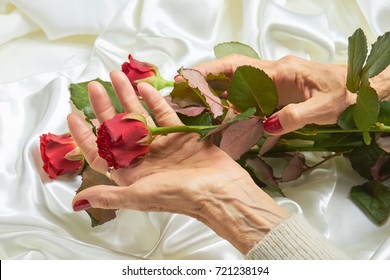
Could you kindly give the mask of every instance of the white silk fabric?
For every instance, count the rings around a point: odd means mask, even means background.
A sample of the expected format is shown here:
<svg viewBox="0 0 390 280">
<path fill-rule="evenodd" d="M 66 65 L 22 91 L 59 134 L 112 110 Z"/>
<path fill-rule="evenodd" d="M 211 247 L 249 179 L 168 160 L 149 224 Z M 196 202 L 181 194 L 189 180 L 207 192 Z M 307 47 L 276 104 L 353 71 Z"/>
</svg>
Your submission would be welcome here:
<svg viewBox="0 0 390 280">
<path fill-rule="evenodd" d="M 312 0 L 213 0 L 182 1 L 159 0 L 140 1 L 134 0 L 86 0 L 82 1 L 0 0 L 0 259 L 243 259 L 241 254 L 204 225 L 186 216 L 164 213 L 146 213 L 128 210 L 119 210 L 117 219 L 92 229 L 86 212 L 74 213 L 71 208 L 71 201 L 80 183 L 80 177 L 50 180 L 43 170 L 39 150 L 39 135 L 49 132 L 60 134 L 68 131 L 65 117 L 72 111 L 68 88 L 70 83 L 86 81 L 98 77 L 107 81 L 109 72 L 120 67 L 130 53 L 138 59 L 157 65 L 165 79 L 172 79 L 181 66 L 189 67 L 214 58 L 213 45 L 228 41 L 239 41 L 250 45 L 265 59 L 275 59 L 290 54 L 325 63 L 347 63 L 347 38 L 359 27 L 363 28 L 371 44 L 378 35 L 390 30 L 390 1 L 386 0 Z M 336 158 L 297 180 L 282 186 L 288 198 L 278 198 L 278 202 L 290 212 L 302 212 L 311 224 L 351 259 L 390 259 L 390 222 L 378 228 L 350 201 L 348 194 L 350 187 L 364 181 L 351 168 L 344 158 Z M 317 162 L 322 155 L 308 153 L 308 162 Z"/>
</svg>

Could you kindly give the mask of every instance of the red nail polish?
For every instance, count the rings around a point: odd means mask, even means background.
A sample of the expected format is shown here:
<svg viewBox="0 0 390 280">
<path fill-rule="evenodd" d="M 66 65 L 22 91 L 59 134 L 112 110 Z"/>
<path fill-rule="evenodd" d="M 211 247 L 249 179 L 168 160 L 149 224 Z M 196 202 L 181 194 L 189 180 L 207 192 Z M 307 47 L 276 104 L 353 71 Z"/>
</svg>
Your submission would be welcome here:
<svg viewBox="0 0 390 280">
<path fill-rule="evenodd" d="M 81 201 L 77 201 L 73 206 L 73 210 L 76 212 L 77 212 L 91 208 L 91 206 L 89 202 L 87 201 L 89 200 L 79 200 Z"/>
<path fill-rule="evenodd" d="M 279 119 L 277 115 L 274 115 L 272 116 L 264 122 L 264 130 L 269 133 L 276 133 L 282 131 L 283 129 L 280 123 Z"/>
</svg>

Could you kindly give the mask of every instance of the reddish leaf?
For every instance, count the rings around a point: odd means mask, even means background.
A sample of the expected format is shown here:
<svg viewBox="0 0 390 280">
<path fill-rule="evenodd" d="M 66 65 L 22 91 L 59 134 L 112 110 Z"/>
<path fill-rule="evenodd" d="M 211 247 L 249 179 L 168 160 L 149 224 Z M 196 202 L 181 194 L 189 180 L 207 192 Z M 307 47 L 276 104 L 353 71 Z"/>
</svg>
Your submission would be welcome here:
<svg viewBox="0 0 390 280">
<path fill-rule="evenodd" d="M 376 162 L 370 169 L 371 174 L 374 180 L 377 181 L 381 181 L 381 174 L 380 174 L 383 167 L 385 167 L 388 163 L 390 159 L 389 157 L 379 157 Z"/>
<path fill-rule="evenodd" d="M 282 182 L 286 182 L 294 180 L 300 177 L 301 176 L 304 169 L 303 167 L 304 163 L 304 158 L 302 154 L 298 152 L 296 152 L 293 157 L 285 168 L 283 172 L 282 178 Z"/>
<path fill-rule="evenodd" d="M 278 185 L 274 179 L 273 170 L 271 166 L 270 166 L 260 158 L 256 156 L 256 158 L 246 160 L 245 165 L 245 167 L 250 169 L 253 173 L 259 180 L 267 185 L 267 186 L 276 187 L 278 188 Z"/>
<path fill-rule="evenodd" d="M 172 108 L 176 113 L 180 113 L 187 116 L 197 116 L 201 114 L 205 109 L 205 107 L 195 106 L 184 107 L 184 108 L 175 103 L 172 102 L 172 98 L 169 96 L 165 97 L 165 98 L 167 102 Z"/>
<path fill-rule="evenodd" d="M 271 136 L 267 137 L 260 149 L 259 154 L 259 156 L 265 155 L 264 154 L 275 146 L 278 142 L 281 137 L 281 135 L 276 135 L 278 136 Z"/>
<path fill-rule="evenodd" d="M 376 140 L 377 143 L 380 148 L 388 153 L 390 153 L 390 136 L 386 136 L 388 137 L 381 137 Z"/>
<path fill-rule="evenodd" d="M 185 68 L 181 68 L 180 73 L 182 77 L 186 79 L 191 87 L 199 89 L 202 94 L 205 98 L 208 105 L 215 118 L 223 114 L 223 107 L 220 98 L 214 95 L 210 89 L 208 84 L 205 78 L 199 71 L 192 69 Z"/>
<path fill-rule="evenodd" d="M 260 118 L 256 117 L 251 118 L 235 122 L 229 125 L 222 133 L 222 137 L 220 147 L 222 149 L 230 155 L 234 160 L 238 160 L 242 155 L 253 147 L 260 139 L 263 135 L 263 126 Z"/>
<path fill-rule="evenodd" d="M 98 172 L 87 166 L 82 174 L 82 183 L 80 187 L 77 191 L 77 193 L 83 190 L 96 185 L 111 185 L 115 184 L 104 175 Z M 91 219 L 91 226 L 93 227 L 104 224 L 106 222 L 116 218 L 116 210 L 104 209 L 93 208 L 86 210 Z"/>
<path fill-rule="evenodd" d="M 171 99 L 172 97 L 172 102 L 180 106 L 180 107 L 197 106 L 206 106 L 206 102 L 204 97 L 201 93 L 197 88 L 193 88 L 189 86 L 188 82 L 184 81 L 186 82 L 183 82 L 175 83 L 172 91 L 170 94 Z"/>
</svg>

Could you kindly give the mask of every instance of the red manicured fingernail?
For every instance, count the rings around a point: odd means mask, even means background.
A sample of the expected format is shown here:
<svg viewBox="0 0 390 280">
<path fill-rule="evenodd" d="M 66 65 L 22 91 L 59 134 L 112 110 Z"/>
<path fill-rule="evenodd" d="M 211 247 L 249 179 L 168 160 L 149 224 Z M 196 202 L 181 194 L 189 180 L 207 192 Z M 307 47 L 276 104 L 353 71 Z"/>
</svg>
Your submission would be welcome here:
<svg viewBox="0 0 390 280">
<path fill-rule="evenodd" d="M 283 129 L 280 123 L 279 119 L 277 115 L 274 115 L 272 116 L 264 122 L 264 130 L 269 133 L 276 133 L 282 131 Z"/>
<path fill-rule="evenodd" d="M 77 201 L 73 206 L 73 210 L 76 212 L 77 212 L 91 208 L 91 206 L 89 202 L 87 201 L 89 200 L 79 200 L 81 201 Z"/>
</svg>

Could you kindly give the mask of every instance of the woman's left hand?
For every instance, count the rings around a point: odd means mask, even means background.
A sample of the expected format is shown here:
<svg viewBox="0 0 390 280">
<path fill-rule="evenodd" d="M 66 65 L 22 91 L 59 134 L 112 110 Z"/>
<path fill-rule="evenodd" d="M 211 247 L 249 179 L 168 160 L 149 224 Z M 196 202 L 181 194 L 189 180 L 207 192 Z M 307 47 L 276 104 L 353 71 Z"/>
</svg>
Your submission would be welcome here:
<svg viewBox="0 0 390 280">
<path fill-rule="evenodd" d="M 152 142 L 148 153 L 141 163 L 112 171 L 112 178 L 119 186 L 100 185 L 89 188 L 77 194 L 72 202 L 75 211 L 85 210 L 89 208 L 120 209 L 132 209 L 144 211 L 158 211 L 184 214 L 195 218 L 207 225 L 239 250 L 245 254 L 275 226 L 288 217 L 287 213 L 254 183 L 249 174 L 237 163 L 218 147 L 199 140 L 199 135 L 195 133 L 175 133 L 165 136 L 157 136 Z M 98 154 L 95 136 L 84 119 L 76 114 L 69 114 L 68 122 L 71 133 L 90 166 L 97 171 L 104 174 L 108 169 L 107 163 Z M 176 114 L 157 90 L 147 84 L 141 83 L 138 87 L 139 93 L 154 114 L 159 126 L 178 126 L 183 125 Z M 141 104 L 128 79 L 121 71 L 111 72 L 112 84 L 125 111 L 145 115 L 150 126 L 155 126 L 152 119 Z M 103 86 L 96 82 L 91 82 L 88 87 L 91 104 L 100 123 L 112 118 L 116 112 Z"/>
</svg>

